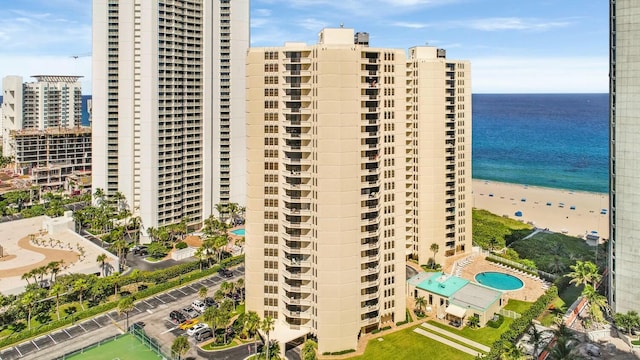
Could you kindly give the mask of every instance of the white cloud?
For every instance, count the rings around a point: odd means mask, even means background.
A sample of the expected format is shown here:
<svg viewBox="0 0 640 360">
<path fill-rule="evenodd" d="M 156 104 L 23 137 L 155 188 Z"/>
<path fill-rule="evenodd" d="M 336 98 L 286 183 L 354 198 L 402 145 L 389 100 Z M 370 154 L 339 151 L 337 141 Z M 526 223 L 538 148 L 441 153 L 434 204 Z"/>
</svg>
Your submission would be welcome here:
<svg viewBox="0 0 640 360">
<path fill-rule="evenodd" d="M 400 22 L 396 22 L 392 23 L 393 26 L 400 27 L 408 28 L 413 29 L 420 29 L 428 27 L 429 25 L 421 23 L 408 22 L 398 21 Z"/>
<path fill-rule="evenodd" d="M 324 28 L 328 26 L 328 24 L 324 21 L 312 18 L 307 18 L 300 21 L 298 21 L 298 25 L 303 28 L 313 33 L 317 32 Z M 337 24 L 336 27 L 340 24 Z"/>
<path fill-rule="evenodd" d="M 272 12 L 270 9 L 260 8 L 262 9 L 256 9 L 252 12 L 254 12 L 253 16 L 266 17 L 271 16 Z"/>
<path fill-rule="evenodd" d="M 468 27 L 476 30 L 489 31 L 514 30 L 545 30 L 553 28 L 570 26 L 571 22 L 565 20 L 561 21 L 548 21 L 536 19 L 528 19 L 513 17 L 497 17 L 495 18 L 490 18 L 453 22 L 456 27 Z"/>
<path fill-rule="evenodd" d="M 603 93 L 608 92 L 608 59 L 597 57 L 567 57 L 545 58 L 509 57 L 471 58 L 472 87 L 474 93 Z"/>
</svg>

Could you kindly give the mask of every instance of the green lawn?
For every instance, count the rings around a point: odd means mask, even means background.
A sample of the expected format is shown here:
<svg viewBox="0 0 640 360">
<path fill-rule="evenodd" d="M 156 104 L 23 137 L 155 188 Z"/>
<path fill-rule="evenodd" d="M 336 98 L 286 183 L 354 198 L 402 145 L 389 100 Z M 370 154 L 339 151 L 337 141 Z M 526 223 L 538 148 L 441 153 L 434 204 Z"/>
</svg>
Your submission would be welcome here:
<svg viewBox="0 0 640 360">
<path fill-rule="evenodd" d="M 82 353 L 65 358 L 76 360 L 111 360 L 115 359 L 124 360 L 156 360 L 160 358 L 157 354 L 141 343 L 134 335 L 127 334 L 115 340 L 107 342 L 99 346 L 89 349 Z"/>
<path fill-rule="evenodd" d="M 373 360 L 404 359 L 436 359 L 459 360 L 474 359 L 474 357 L 412 331 L 418 326 L 391 333 L 382 337 L 382 341 L 376 338 L 369 341 L 365 351 L 364 355 L 349 359 Z"/>
<path fill-rule="evenodd" d="M 510 310 L 520 314 L 522 314 L 528 309 L 529 309 L 533 302 L 529 302 L 512 299 L 509 299 L 508 304 L 503 308 L 506 310 Z"/>
<path fill-rule="evenodd" d="M 504 323 L 497 329 L 486 326 L 478 329 L 472 329 L 467 326 L 461 329 L 457 329 L 447 325 L 431 320 L 427 323 L 443 329 L 455 334 L 469 339 L 484 345 L 490 346 L 498 339 L 499 339 L 502 333 L 509 329 L 510 324 L 513 322 L 513 318 L 504 317 Z"/>
</svg>

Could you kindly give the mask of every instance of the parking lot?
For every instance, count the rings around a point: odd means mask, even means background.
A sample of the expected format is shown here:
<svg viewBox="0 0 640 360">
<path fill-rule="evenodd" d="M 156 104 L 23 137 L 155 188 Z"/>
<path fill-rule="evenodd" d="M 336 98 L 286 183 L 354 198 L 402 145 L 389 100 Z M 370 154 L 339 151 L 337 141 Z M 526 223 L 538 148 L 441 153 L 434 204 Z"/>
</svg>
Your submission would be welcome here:
<svg viewBox="0 0 640 360">
<path fill-rule="evenodd" d="M 56 358 L 74 349 L 78 349 L 110 336 L 126 327 L 125 321 L 126 317 L 118 315 L 117 311 L 113 310 L 108 313 L 89 319 L 54 332 L 0 351 L 0 360 Z M 179 310 L 189 306 L 197 297 L 198 289 L 203 286 L 209 288 L 209 295 L 213 295 L 223 281 L 235 281 L 244 275 L 244 266 L 233 269 L 233 277 L 226 278 L 216 274 L 193 283 L 146 299 L 137 301 L 134 308 L 129 314 L 129 325 L 142 320 L 146 325 L 144 330 L 166 348 L 170 348 L 175 337 L 185 332 L 169 321 L 169 313 L 173 310 Z M 187 356 L 197 357 L 193 346 Z"/>
</svg>

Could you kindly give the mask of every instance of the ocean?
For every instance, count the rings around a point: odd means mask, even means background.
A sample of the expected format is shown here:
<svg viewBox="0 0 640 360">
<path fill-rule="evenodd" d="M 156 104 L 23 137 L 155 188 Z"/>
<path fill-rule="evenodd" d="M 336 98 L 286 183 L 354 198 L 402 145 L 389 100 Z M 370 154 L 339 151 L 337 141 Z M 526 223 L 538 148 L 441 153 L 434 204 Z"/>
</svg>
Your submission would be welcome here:
<svg viewBox="0 0 640 360">
<path fill-rule="evenodd" d="M 608 94 L 474 94 L 473 102 L 473 178 L 503 182 L 572 190 L 604 193 L 608 192 Z M 83 95 L 83 108 L 82 124 L 88 127 L 89 121 L 86 103 L 91 95 Z"/>
<path fill-rule="evenodd" d="M 609 164 L 608 133 L 608 94 L 474 94 L 473 99 L 473 178 L 503 182 L 573 190 L 604 193 L 608 191 L 608 168 Z"/>
</svg>

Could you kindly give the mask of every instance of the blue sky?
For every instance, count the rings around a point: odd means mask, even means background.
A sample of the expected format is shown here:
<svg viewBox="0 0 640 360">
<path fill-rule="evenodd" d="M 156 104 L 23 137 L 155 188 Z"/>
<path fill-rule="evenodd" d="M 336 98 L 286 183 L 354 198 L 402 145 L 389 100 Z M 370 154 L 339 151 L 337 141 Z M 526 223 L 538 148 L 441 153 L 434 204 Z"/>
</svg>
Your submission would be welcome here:
<svg viewBox="0 0 640 360">
<path fill-rule="evenodd" d="M 280 46 L 286 41 L 316 42 L 317 33 L 324 27 L 343 26 L 370 33 L 371 46 L 402 48 L 426 44 L 447 49 L 448 58 L 471 60 L 473 91 L 477 93 L 535 93 L 608 92 L 608 1 L 604 0 L 308 0 L 252 0 L 251 5 L 251 21 L 252 46 Z M 75 74 L 84 76 L 84 93 L 90 93 L 91 66 L 91 0 L 1 0 L 3 9 L 0 13 L 0 75 Z"/>
</svg>

